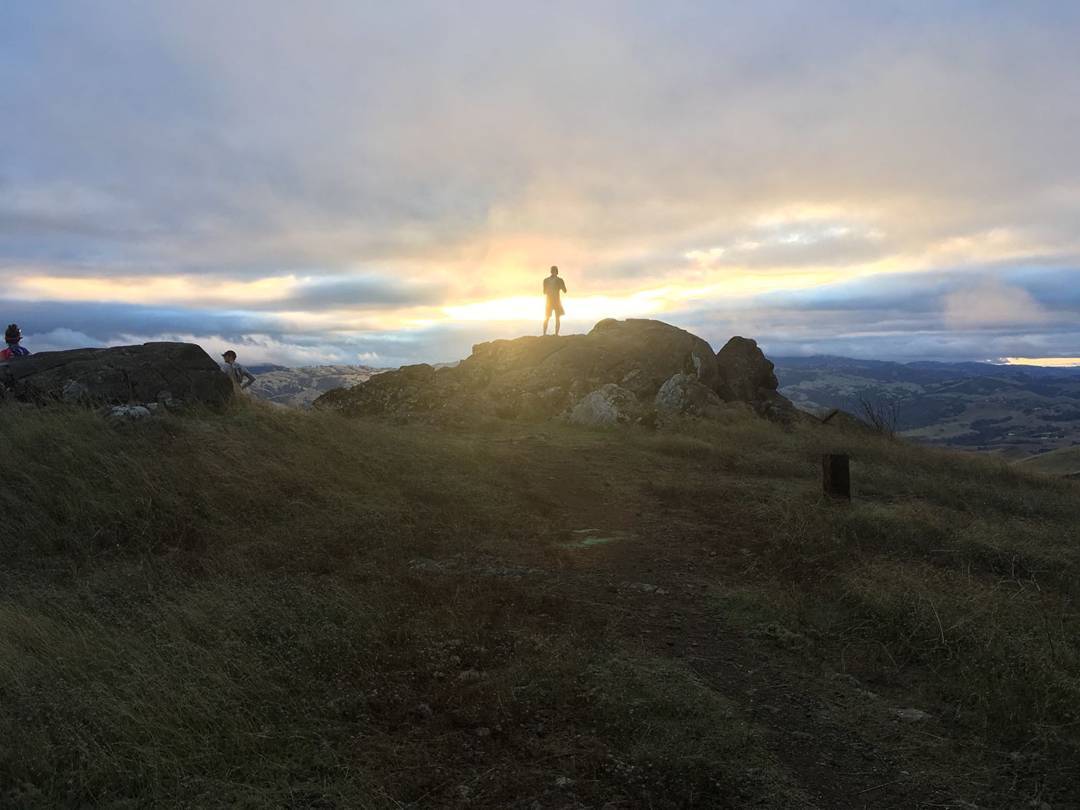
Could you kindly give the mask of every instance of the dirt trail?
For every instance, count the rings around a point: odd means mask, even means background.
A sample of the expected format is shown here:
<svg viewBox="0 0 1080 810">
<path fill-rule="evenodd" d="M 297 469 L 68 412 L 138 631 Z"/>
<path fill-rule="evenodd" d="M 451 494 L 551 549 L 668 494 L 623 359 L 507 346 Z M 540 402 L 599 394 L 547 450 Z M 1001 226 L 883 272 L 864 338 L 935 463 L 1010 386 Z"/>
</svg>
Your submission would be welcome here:
<svg viewBox="0 0 1080 810">
<path fill-rule="evenodd" d="M 813 650 L 813 642 L 781 628 L 759 627 L 725 617 L 722 596 L 732 582 L 731 560 L 738 550 L 741 515 L 733 515 L 719 546 L 715 527 L 683 519 L 691 512 L 638 491 L 633 499 L 605 476 L 620 465 L 627 480 L 650 482 L 659 471 L 647 467 L 657 459 L 631 459 L 616 449 L 593 446 L 577 458 L 547 447 L 543 435 L 510 439 L 507 452 L 522 455 L 521 475 L 530 478 L 555 517 L 554 533 L 559 539 L 539 558 L 536 549 L 521 550 L 522 558 L 502 561 L 511 566 L 527 560 L 531 571 L 520 579 L 522 588 L 538 588 L 603 619 L 626 647 L 682 662 L 709 688 L 736 704 L 763 733 L 767 749 L 819 808 L 963 808 L 1012 805 L 986 798 L 991 786 L 977 787 L 961 775 L 942 773 L 941 761 L 956 762 L 958 745 L 933 717 L 905 720 L 896 711 L 910 708 L 901 692 L 872 691 L 852 677 L 831 669 Z M 596 493 L 611 492 L 610 499 Z"/>
</svg>

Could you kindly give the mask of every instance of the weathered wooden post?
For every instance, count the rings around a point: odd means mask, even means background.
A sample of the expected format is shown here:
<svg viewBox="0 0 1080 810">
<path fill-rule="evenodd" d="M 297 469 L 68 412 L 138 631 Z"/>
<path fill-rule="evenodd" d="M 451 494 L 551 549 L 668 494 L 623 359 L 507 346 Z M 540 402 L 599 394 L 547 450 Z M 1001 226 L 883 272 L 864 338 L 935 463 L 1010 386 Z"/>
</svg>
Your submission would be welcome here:
<svg viewBox="0 0 1080 810">
<path fill-rule="evenodd" d="M 823 454 L 823 489 L 826 496 L 851 500 L 849 455 L 845 454 Z"/>
</svg>

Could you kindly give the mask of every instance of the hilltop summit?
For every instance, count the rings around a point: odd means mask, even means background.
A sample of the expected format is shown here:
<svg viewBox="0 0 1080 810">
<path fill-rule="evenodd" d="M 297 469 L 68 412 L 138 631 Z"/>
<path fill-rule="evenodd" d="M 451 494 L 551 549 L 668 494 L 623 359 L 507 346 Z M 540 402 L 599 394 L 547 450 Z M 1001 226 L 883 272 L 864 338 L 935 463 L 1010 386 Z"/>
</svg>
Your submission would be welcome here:
<svg viewBox="0 0 1080 810">
<path fill-rule="evenodd" d="M 423 363 L 380 374 L 355 387 L 330 391 L 315 401 L 315 406 L 355 414 L 384 415 L 402 418 L 492 416 L 536 422 L 560 416 L 582 423 L 613 423 L 634 421 L 668 414 L 715 415 L 728 403 L 744 402 L 762 415 L 781 420 L 791 419 L 795 412 L 789 401 L 777 393 L 777 381 L 770 362 L 753 341 L 736 336 L 718 353 L 699 336 L 661 321 L 645 319 L 602 320 L 587 334 L 519 338 L 481 343 L 458 366 L 438 369 Z"/>
</svg>

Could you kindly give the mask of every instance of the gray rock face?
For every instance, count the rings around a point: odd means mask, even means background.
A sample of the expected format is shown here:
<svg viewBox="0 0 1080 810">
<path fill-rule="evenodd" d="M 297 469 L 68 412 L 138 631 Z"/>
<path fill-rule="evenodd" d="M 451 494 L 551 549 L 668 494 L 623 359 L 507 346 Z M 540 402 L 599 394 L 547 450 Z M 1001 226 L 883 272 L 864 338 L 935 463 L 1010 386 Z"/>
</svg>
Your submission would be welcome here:
<svg viewBox="0 0 1080 810">
<path fill-rule="evenodd" d="M 148 407 L 140 405 L 116 405 L 110 407 L 106 413 L 106 417 L 111 421 L 118 422 L 138 421 L 151 418 L 152 412 Z"/>
<path fill-rule="evenodd" d="M 638 396 L 654 396 L 659 387 L 675 372 L 683 372 L 692 375 L 707 387 L 715 389 L 719 381 L 719 370 L 711 346 L 703 339 L 684 330 L 656 320 L 636 319 L 619 320 L 607 319 L 597 323 L 588 335 L 590 351 L 600 355 L 589 364 L 594 365 L 598 360 L 610 362 L 613 369 L 625 370 L 625 375 L 633 375 L 630 380 L 623 379 L 621 384 L 633 391 Z"/>
<path fill-rule="evenodd" d="M 161 400 L 221 406 L 233 396 L 233 385 L 201 347 L 193 344 L 160 342 L 133 346 L 40 353 L 0 363 L 0 387 L 16 400 L 32 402 L 60 401 L 105 404 L 151 403 Z"/>
<path fill-rule="evenodd" d="M 641 410 L 637 397 L 632 392 L 613 383 L 608 383 L 584 396 L 570 411 L 566 418 L 572 423 L 593 426 L 609 426 L 628 423 L 634 420 Z"/>
<path fill-rule="evenodd" d="M 60 393 L 60 399 L 66 403 L 72 404 L 76 404 L 88 401 L 90 398 L 90 392 L 86 385 L 75 380 L 68 380 L 63 386 Z"/>
<path fill-rule="evenodd" d="M 699 381 L 695 376 L 688 374 L 676 374 L 667 380 L 658 391 L 654 400 L 655 409 L 662 415 L 686 415 L 710 418 L 716 418 L 723 410 L 723 402 L 717 393 Z"/>
</svg>

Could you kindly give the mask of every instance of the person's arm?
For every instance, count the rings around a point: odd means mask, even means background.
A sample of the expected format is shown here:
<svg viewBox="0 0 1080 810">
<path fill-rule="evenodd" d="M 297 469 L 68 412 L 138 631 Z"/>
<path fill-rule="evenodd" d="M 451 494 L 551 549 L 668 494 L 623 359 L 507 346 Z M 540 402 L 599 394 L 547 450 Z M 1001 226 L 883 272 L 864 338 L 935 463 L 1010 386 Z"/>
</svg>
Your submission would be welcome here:
<svg viewBox="0 0 1080 810">
<path fill-rule="evenodd" d="M 562 291 L 563 292 L 567 292 L 567 289 L 564 280 L 560 278 L 559 281 Z"/>
<path fill-rule="evenodd" d="M 244 379 L 241 385 L 241 390 L 245 389 L 253 384 L 256 380 L 255 376 L 246 369 L 246 368 L 242 368 L 242 375 Z"/>
</svg>

